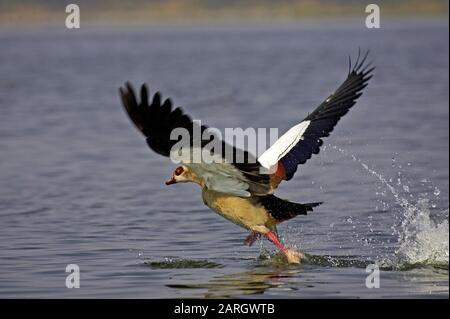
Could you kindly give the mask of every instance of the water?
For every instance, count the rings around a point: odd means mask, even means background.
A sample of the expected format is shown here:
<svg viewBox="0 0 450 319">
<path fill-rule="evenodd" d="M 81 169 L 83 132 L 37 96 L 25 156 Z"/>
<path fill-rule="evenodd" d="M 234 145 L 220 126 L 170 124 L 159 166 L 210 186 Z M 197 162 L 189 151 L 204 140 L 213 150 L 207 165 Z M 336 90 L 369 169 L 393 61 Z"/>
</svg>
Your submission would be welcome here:
<svg viewBox="0 0 450 319">
<path fill-rule="evenodd" d="M 203 297 L 293 298 L 306 297 L 448 297 L 449 130 L 448 21 L 385 22 L 381 30 L 367 30 L 358 22 L 250 27 L 142 28 L 129 29 L 84 27 L 79 31 L 43 28 L 0 31 L 0 297 L 124 297 L 128 298 Z M 280 186 L 278 196 L 301 202 L 325 201 L 314 213 L 294 219 L 279 227 L 284 242 L 308 253 L 308 260 L 300 266 L 287 265 L 266 240 L 250 248 L 241 244 L 248 233 L 218 216 L 203 205 L 196 185 L 163 185 L 174 167 L 168 160 L 150 152 L 121 109 L 117 89 L 124 81 L 145 82 L 187 109 L 191 115 L 214 127 L 279 127 L 282 132 L 300 120 L 334 90 L 347 73 L 347 54 L 356 54 L 358 47 L 369 48 L 377 66 L 375 76 L 355 108 L 339 124 L 320 154 L 299 169 L 293 180 Z M 81 271 L 81 289 L 65 288 L 67 264 L 78 264 Z M 375 263 L 381 268 L 380 289 L 366 289 L 366 266 Z"/>
</svg>

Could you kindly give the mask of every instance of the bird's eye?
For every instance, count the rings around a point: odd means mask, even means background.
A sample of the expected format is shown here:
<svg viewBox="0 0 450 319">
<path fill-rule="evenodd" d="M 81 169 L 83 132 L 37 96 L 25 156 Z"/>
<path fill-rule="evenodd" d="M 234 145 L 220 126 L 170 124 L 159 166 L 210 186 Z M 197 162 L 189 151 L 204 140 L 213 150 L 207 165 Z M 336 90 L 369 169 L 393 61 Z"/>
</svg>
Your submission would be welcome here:
<svg viewBox="0 0 450 319">
<path fill-rule="evenodd" d="M 175 175 L 178 176 L 182 174 L 184 170 L 183 167 L 178 167 L 175 171 Z"/>
</svg>

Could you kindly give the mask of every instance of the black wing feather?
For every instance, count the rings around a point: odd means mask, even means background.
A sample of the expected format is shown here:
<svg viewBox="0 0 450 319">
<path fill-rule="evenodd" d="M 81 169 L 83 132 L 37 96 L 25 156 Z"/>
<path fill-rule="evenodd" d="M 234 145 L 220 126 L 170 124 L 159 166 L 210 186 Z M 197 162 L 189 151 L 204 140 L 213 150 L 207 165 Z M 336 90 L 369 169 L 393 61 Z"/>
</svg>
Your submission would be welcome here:
<svg viewBox="0 0 450 319">
<path fill-rule="evenodd" d="M 171 132 L 176 128 L 185 128 L 190 133 L 191 143 L 191 147 L 193 144 L 193 133 L 194 127 L 199 125 L 193 122 L 189 116 L 183 113 L 182 109 L 178 107 L 172 110 L 172 103 L 170 99 L 166 99 L 161 105 L 161 95 L 158 91 L 154 95 L 151 104 L 148 103 L 148 89 L 146 85 L 142 85 L 140 92 L 141 96 L 140 104 L 137 102 L 134 90 L 130 83 L 126 83 L 125 88 L 120 88 L 120 93 L 124 108 L 131 120 L 147 139 L 147 143 L 152 150 L 164 156 L 170 156 L 170 151 L 177 141 L 169 139 Z M 208 127 L 203 125 L 200 128 L 202 134 Z M 210 140 L 200 142 L 205 145 Z"/>
<path fill-rule="evenodd" d="M 148 103 L 149 94 L 146 84 L 142 85 L 140 92 L 141 101 L 138 103 L 134 89 L 131 84 L 127 82 L 124 88 L 119 89 L 123 105 L 126 112 L 131 120 L 138 129 L 146 138 L 147 143 L 152 150 L 161 155 L 169 157 L 171 149 L 179 141 L 170 139 L 171 132 L 176 128 L 184 128 L 189 131 L 190 139 L 190 147 L 197 145 L 203 147 L 207 144 L 214 138 L 219 138 L 213 134 L 210 135 L 210 139 L 198 141 L 194 145 L 194 129 L 198 129 L 198 124 L 196 123 L 178 107 L 173 109 L 171 100 L 167 99 L 161 104 L 161 95 L 158 91 L 153 96 L 151 104 Z M 244 176 L 249 186 L 249 191 L 253 193 L 267 193 L 270 189 L 270 176 L 266 174 L 260 174 L 260 165 L 254 156 L 247 152 L 239 150 L 232 146 L 222 141 L 222 150 L 221 155 L 229 163 L 233 164 Z M 242 152 L 244 161 L 241 163 L 236 162 L 237 152 Z M 200 128 L 202 137 L 204 131 L 209 128 L 203 124 Z M 231 148 L 231 151 L 225 151 L 226 148 Z M 230 158 L 225 158 L 225 156 L 230 156 Z"/>
<path fill-rule="evenodd" d="M 364 65 L 369 53 L 368 51 L 360 62 L 360 53 L 359 51 L 357 60 L 352 69 L 351 62 L 349 58 L 349 72 L 347 78 L 342 85 L 310 114 L 303 121 L 310 121 L 309 125 L 300 141 L 280 160 L 285 171 L 286 180 L 291 179 L 295 173 L 299 164 L 304 164 L 314 154 L 318 154 L 323 143 L 322 138 L 329 136 L 340 119 L 356 104 L 356 100 L 362 95 L 362 91 L 368 84 L 373 75 L 371 74 L 374 69 L 370 64 Z"/>
</svg>

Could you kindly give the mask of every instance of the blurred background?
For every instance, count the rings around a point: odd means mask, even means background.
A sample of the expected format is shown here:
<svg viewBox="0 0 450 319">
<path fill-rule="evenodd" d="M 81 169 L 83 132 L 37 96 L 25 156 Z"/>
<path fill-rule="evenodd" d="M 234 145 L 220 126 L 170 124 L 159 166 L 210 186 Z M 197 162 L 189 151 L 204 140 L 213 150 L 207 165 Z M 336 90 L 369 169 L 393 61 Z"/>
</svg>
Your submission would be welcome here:
<svg viewBox="0 0 450 319">
<path fill-rule="evenodd" d="M 145 297 L 285 297 L 448 298 L 449 134 L 449 44 L 448 1 L 377 1 L 381 11 L 381 28 L 366 28 L 366 1 L 250 1 L 86 1 L 73 1 L 80 6 L 81 29 L 65 28 L 67 1 L 0 1 L 0 297 Z M 299 267 L 286 266 L 269 243 L 263 240 L 251 248 L 242 245 L 247 232 L 215 214 L 203 205 L 196 185 L 163 185 L 175 167 L 169 160 L 151 152 L 122 110 L 117 89 L 129 80 L 137 87 L 146 81 L 152 93 L 158 90 L 196 119 L 212 127 L 276 127 L 281 134 L 302 119 L 339 86 L 347 75 L 349 54 L 355 61 L 358 49 L 371 51 L 370 58 L 377 69 L 356 106 L 341 120 L 318 155 L 300 167 L 292 180 L 279 186 L 277 196 L 298 202 L 324 201 L 314 213 L 285 222 L 279 229 L 283 241 L 308 253 L 310 260 Z M 373 262 L 382 267 L 380 289 L 367 289 L 365 267 Z M 81 289 L 66 289 L 66 265 L 78 264 L 81 272 Z"/>
<path fill-rule="evenodd" d="M 281 0 L 277 1 L 263 0 L 135 0 L 128 1 L 108 0 L 91 1 L 87 0 L 69 1 L 47 0 L 20 0 L 16 1 L 0 0 L 0 24 L 17 25 L 34 25 L 57 24 L 64 20 L 65 14 L 63 8 L 70 3 L 78 4 L 82 11 L 84 23 L 95 24 L 164 24 L 243 23 L 291 22 L 314 19 L 335 19 L 362 18 L 361 13 L 370 2 L 359 0 Z M 395 1 L 381 0 L 376 2 L 382 9 L 383 17 L 444 17 L 448 15 L 448 1 L 442 0 L 421 1 L 417 0 L 401 0 Z"/>
</svg>

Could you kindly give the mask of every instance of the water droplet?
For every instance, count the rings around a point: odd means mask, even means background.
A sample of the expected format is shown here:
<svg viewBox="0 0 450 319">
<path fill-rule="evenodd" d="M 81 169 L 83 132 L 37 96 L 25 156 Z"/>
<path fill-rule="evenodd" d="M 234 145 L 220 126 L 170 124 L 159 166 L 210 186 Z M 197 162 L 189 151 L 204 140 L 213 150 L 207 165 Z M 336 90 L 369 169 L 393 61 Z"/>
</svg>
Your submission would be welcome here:
<svg viewBox="0 0 450 319">
<path fill-rule="evenodd" d="M 403 189 L 404 191 L 409 193 L 409 186 L 405 185 L 403 185 Z"/>
<path fill-rule="evenodd" d="M 440 194 L 440 190 L 436 187 L 435 186 L 434 193 L 435 196 L 439 196 Z"/>
</svg>

